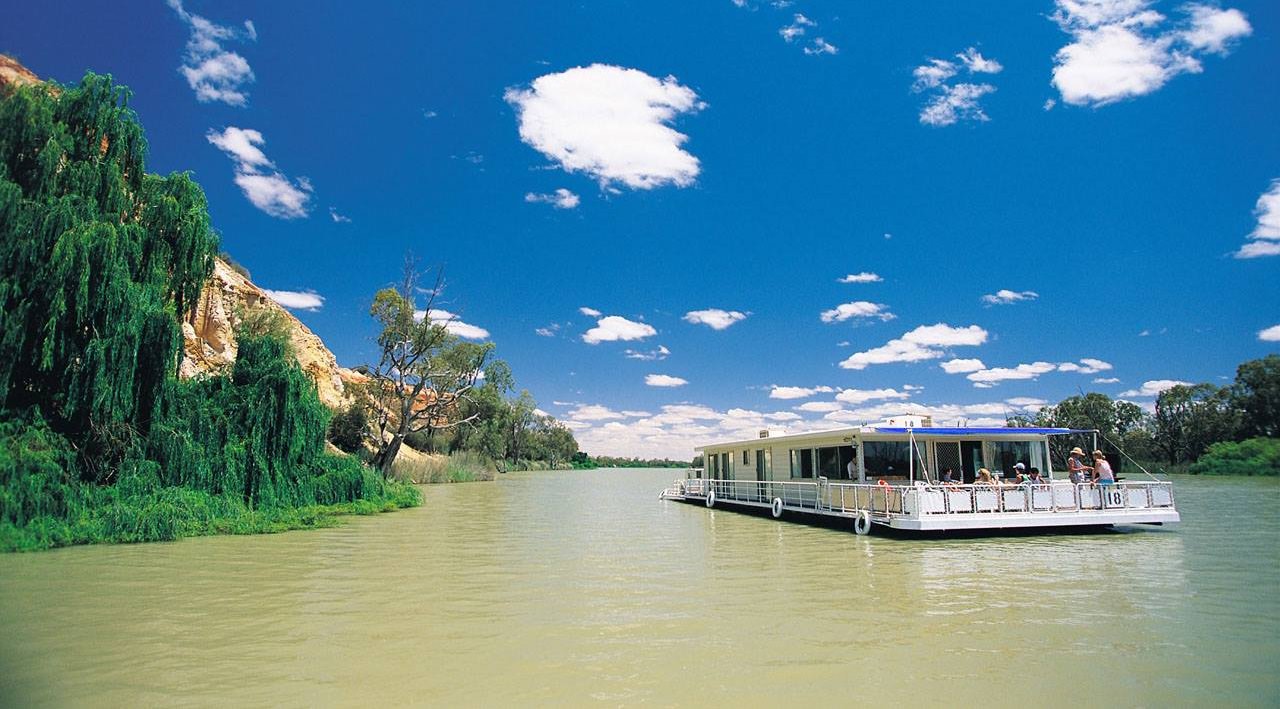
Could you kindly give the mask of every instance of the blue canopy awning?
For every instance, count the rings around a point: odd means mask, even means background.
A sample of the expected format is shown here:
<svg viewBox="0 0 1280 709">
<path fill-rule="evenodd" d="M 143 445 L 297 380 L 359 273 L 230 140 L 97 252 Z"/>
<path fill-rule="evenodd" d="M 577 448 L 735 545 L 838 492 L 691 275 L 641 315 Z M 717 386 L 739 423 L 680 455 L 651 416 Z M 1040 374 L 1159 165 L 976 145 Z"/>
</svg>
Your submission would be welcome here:
<svg viewBox="0 0 1280 709">
<path fill-rule="evenodd" d="M 893 428 L 877 427 L 871 430 L 875 433 L 906 435 L 910 433 L 917 435 L 940 436 L 1031 435 L 1045 435 L 1050 436 L 1076 434 L 1092 434 L 1094 430 L 1059 428 L 1017 427 L 924 427 L 911 429 L 898 427 Z"/>
</svg>

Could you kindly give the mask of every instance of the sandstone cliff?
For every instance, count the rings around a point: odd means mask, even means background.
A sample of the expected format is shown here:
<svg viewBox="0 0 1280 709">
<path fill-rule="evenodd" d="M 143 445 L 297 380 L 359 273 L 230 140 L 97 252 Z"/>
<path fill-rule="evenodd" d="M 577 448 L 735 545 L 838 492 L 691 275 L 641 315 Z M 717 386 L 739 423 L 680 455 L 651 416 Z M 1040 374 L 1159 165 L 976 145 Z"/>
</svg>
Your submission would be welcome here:
<svg viewBox="0 0 1280 709">
<path fill-rule="evenodd" d="M 184 353 L 180 374 L 185 378 L 226 368 L 235 361 L 237 349 L 234 332 L 238 317 L 247 312 L 264 309 L 280 313 L 287 319 L 291 341 L 300 365 L 316 383 L 321 401 L 333 408 L 342 407 L 346 383 L 364 379 L 357 373 L 338 366 L 335 356 L 314 333 L 284 308 L 273 301 L 247 278 L 221 259 L 216 259 L 213 273 L 206 283 L 194 310 L 183 323 Z"/>
<path fill-rule="evenodd" d="M 39 79 L 36 75 L 11 57 L 0 53 L 0 87 L 14 86 L 14 87 L 38 83 Z"/>
<path fill-rule="evenodd" d="M 253 310 L 266 309 L 280 313 L 287 319 L 291 341 L 300 365 L 315 380 L 320 400 L 332 408 L 344 406 L 345 384 L 364 380 L 363 376 L 351 370 L 339 367 L 333 354 L 318 337 L 296 318 L 223 260 L 217 258 L 213 273 L 203 289 L 196 308 L 183 322 L 184 354 L 179 375 L 186 377 L 219 371 L 234 362 L 237 350 L 234 333 L 238 317 Z M 36 75 L 11 57 L 0 54 L 0 90 L 40 82 Z"/>
</svg>

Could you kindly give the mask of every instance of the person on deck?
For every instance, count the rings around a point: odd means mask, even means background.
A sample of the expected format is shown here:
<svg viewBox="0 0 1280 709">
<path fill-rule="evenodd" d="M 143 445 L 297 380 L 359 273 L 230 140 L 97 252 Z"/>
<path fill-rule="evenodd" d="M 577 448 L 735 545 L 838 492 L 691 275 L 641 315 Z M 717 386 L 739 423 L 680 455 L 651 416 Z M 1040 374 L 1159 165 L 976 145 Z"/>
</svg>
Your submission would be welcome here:
<svg viewBox="0 0 1280 709">
<path fill-rule="evenodd" d="M 856 471 L 856 462 L 853 458 L 847 463 L 846 470 L 846 479 L 853 480 L 857 478 Z"/>
<path fill-rule="evenodd" d="M 1093 474 L 1093 482 L 1102 486 L 1107 486 L 1115 484 L 1114 474 L 1108 461 L 1100 450 L 1095 450 L 1093 453 L 1094 465 L 1092 466 Z"/>
<path fill-rule="evenodd" d="M 947 466 L 942 473 L 940 480 L 943 484 L 950 483 L 956 483 L 957 481 L 955 477 L 953 468 Z"/>
<path fill-rule="evenodd" d="M 1029 473 L 1029 482 L 1034 485 L 1046 484 L 1048 481 L 1040 476 L 1041 474 L 1037 467 L 1031 467 Z"/>
<path fill-rule="evenodd" d="M 1085 454 L 1083 450 L 1079 447 L 1074 447 L 1070 453 L 1067 463 L 1067 467 L 1070 474 L 1070 479 L 1073 484 L 1078 484 L 1086 482 L 1088 478 L 1085 472 L 1092 473 L 1093 468 L 1090 466 L 1085 466 L 1081 460 Z"/>
<path fill-rule="evenodd" d="M 975 484 L 982 484 L 994 486 L 998 484 L 988 469 L 984 468 L 980 468 L 977 473 Z"/>
</svg>

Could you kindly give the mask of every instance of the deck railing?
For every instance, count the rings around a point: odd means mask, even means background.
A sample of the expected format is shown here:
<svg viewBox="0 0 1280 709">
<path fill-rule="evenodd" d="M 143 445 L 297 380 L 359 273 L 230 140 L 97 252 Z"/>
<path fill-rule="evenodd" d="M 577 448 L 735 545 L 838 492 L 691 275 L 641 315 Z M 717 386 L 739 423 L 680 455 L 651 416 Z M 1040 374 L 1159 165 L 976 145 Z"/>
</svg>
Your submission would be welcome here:
<svg viewBox="0 0 1280 709">
<path fill-rule="evenodd" d="M 1035 485 L 933 484 L 918 483 L 912 486 L 819 481 L 743 481 L 712 479 L 677 480 L 667 494 L 705 499 L 713 490 L 717 500 L 770 506 L 774 499 L 781 499 L 784 508 L 850 514 L 865 510 L 874 516 L 885 517 L 896 514 L 916 515 L 1005 513 L 1010 512 L 1050 513 L 1101 510 L 1174 508 L 1172 483 L 1160 481 L 1123 482 L 1108 486 L 1062 482 Z"/>
</svg>

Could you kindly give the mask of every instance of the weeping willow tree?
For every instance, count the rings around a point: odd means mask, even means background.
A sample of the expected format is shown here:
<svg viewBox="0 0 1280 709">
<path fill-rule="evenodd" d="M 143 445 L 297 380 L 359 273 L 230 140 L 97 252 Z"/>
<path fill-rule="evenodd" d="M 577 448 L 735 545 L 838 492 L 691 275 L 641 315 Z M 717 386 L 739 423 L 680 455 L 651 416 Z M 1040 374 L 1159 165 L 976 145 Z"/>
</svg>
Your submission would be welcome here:
<svg viewBox="0 0 1280 709">
<path fill-rule="evenodd" d="M 241 328 L 238 359 L 228 374 L 181 382 L 176 375 L 182 349 L 181 318 L 193 307 L 211 270 L 219 241 L 210 227 L 203 190 L 186 174 L 154 175 L 145 172 L 146 141 L 136 115 L 128 108 L 129 92 L 107 77 L 88 74 L 77 87 L 37 84 L 0 94 L 0 421 L 9 422 L 0 429 L 0 531 L 85 516 L 97 503 L 110 506 L 112 519 L 129 521 L 122 493 L 146 500 L 146 513 L 162 519 L 181 514 L 178 504 L 153 498 L 163 490 L 195 490 L 249 507 L 291 507 L 359 500 L 384 494 L 382 482 L 365 466 L 324 453 L 324 432 L 329 419 L 312 382 L 298 366 L 279 323 L 249 318 Z M 166 537 L 173 524 L 114 535 L 127 541 Z M 94 490 L 112 490 L 106 499 Z"/>
<path fill-rule="evenodd" d="M 127 106 L 129 92 L 106 77 L 89 74 L 77 88 L 40 84 L 17 89 L 0 102 L 0 313 L 0 402 L 11 411 L 37 406 L 53 429 L 77 443 L 84 472 L 101 481 L 108 479 L 135 438 L 147 436 L 162 393 L 176 366 L 181 343 L 179 316 L 193 304 L 211 269 L 218 242 L 209 225 L 204 193 L 185 173 L 162 177 L 144 172 L 146 144 L 138 119 Z"/>
</svg>

